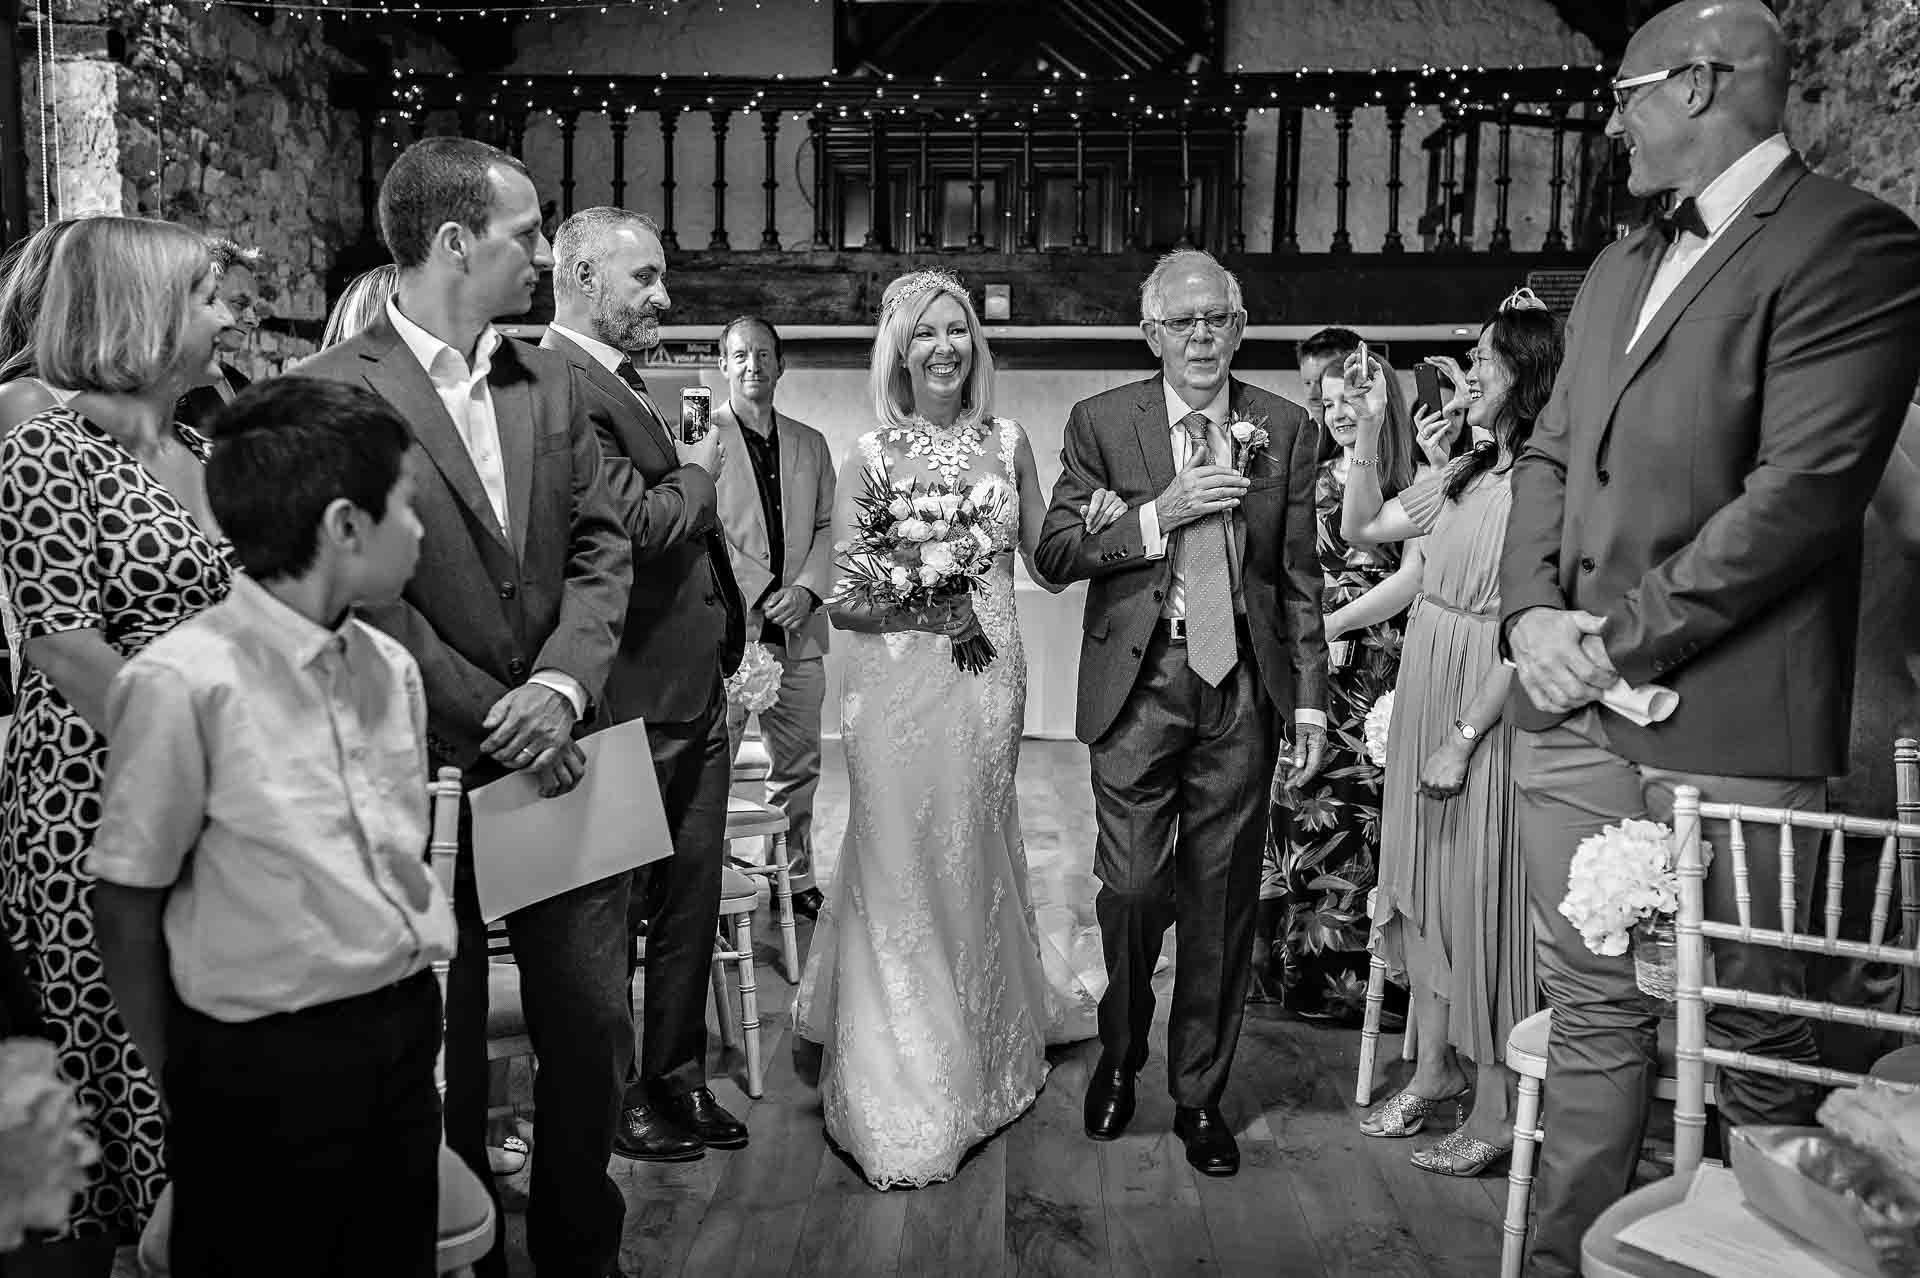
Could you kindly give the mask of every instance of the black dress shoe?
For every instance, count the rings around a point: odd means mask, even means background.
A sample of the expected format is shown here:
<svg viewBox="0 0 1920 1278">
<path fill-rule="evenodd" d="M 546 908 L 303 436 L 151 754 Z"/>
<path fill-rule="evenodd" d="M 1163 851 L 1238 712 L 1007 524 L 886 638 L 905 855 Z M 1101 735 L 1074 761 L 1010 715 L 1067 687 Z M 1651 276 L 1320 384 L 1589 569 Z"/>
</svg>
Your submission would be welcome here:
<svg viewBox="0 0 1920 1278">
<path fill-rule="evenodd" d="M 808 888 L 793 894 L 792 901 L 796 915 L 812 920 L 817 920 L 819 914 L 824 905 L 824 895 L 818 888 Z"/>
<path fill-rule="evenodd" d="M 705 1144 L 701 1138 L 654 1106 L 642 1104 L 625 1108 L 614 1142 L 615 1152 L 624 1157 L 641 1161 L 673 1163 L 697 1160 L 704 1156 Z"/>
<path fill-rule="evenodd" d="M 1192 1166 L 1204 1175 L 1221 1177 L 1234 1175 L 1239 1168 L 1240 1159 L 1236 1142 L 1220 1111 L 1213 1107 L 1196 1108 L 1178 1107 L 1175 1114 L 1174 1131 L 1185 1146 L 1187 1159 Z"/>
<path fill-rule="evenodd" d="M 715 1149 L 730 1150 L 746 1147 L 749 1139 L 747 1126 L 720 1106 L 710 1089 L 702 1087 L 686 1093 L 656 1098 L 656 1108 L 678 1127 L 691 1132 L 706 1146 Z"/>
<path fill-rule="evenodd" d="M 1122 1068 L 1096 1068 L 1088 1084 L 1085 1100 L 1084 1118 L 1086 1134 L 1094 1140 L 1109 1141 L 1117 1138 L 1124 1132 L 1133 1115 L 1135 1107 L 1135 1080 L 1133 1074 Z"/>
</svg>

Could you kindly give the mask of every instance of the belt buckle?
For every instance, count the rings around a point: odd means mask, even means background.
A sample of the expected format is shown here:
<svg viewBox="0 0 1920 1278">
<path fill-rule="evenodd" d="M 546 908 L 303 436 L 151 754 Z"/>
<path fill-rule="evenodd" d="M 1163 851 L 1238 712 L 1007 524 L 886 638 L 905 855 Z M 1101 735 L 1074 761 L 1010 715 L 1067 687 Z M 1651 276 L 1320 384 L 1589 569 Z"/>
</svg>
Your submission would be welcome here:
<svg viewBox="0 0 1920 1278">
<path fill-rule="evenodd" d="M 1178 642 L 1184 642 L 1187 637 L 1187 623 L 1185 617 L 1172 617 L 1167 619 L 1168 635 L 1171 640 Z"/>
</svg>

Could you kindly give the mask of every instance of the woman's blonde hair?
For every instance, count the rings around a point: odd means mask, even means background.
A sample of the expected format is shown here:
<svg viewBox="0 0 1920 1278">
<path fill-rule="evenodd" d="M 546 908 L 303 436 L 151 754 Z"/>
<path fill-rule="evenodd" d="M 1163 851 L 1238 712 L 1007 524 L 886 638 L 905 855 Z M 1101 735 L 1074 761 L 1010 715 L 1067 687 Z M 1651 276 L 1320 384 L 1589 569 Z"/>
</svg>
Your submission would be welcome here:
<svg viewBox="0 0 1920 1278">
<path fill-rule="evenodd" d="M 951 296 L 960 304 L 966 319 L 972 343 L 972 365 L 963 393 L 958 426 L 977 429 L 990 417 L 994 383 L 994 365 L 978 316 L 963 284 L 957 277 L 945 271 L 927 270 L 909 273 L 891 282 L 883 296 L 870 371 L 870 387 L 876 418 L 883 427 L 901 428 L 907 426 L 915 414 L 911 381 L 905 365 L 905 355 L 921 317 L 939 296 Z"/>
<path fill-rule="evenodd" d="M 397 288 L 399 269 L 396 265 L 389 263 L 368 270 L 352 280 L 335 305 L 327 320 L 320 346 L 324 350 L 359 335 L 385 310 L 387 303 Z"/>
<path fill-rule="evenodd" d="M 140 392 L 154 387 L 176 372 L 197 289 L 213 271 L 208 239 L 177 224 L 153 219 L 101 216 L 83 219 L 70 228 L 55 249 L 34 334 L 37 372 L 51 386 L 111 393 Z"/>
<path fill-rule="evenodd" d="M 0 264 L 0 385 L 33 373 L 35 365 L 34 331 L 55 250 L 77 218 L 52 221 L 8 249 Z"/>
</svg>

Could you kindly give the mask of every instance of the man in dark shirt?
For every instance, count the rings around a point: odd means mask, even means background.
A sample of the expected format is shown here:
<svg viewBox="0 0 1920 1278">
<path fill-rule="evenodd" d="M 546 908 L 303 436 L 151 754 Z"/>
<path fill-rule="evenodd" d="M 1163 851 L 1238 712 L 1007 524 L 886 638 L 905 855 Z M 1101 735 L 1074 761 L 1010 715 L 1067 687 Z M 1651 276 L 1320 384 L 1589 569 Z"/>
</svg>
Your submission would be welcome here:
<svg viewBox="0 0 1920 1278">
<path fill-rule="evenodd" d="M 725 456 L 717 485 L 720 516 L 734 572 L 749 607 L 747 638 L 767 645 L 783 667 L 779 701 L 759 713 L 760 729 L 771 759 L 767 800 L 790 819 L 788 849 L 797 911 L 816 916 L 822 896 L 812 882 L 810 845 L 813 801 L 819 780 L 828 624 L 821 605 L 830 585 L 835 474 L 826 441 L 819 431 L 773 409 L 774 391 L 783 371 L 781 341 L 770 322 L 748 315 L 730 322 L 722 336 L 722 370 L 730 387 L 727 400 L 712 416 Z M 729 706 L 730 739 L 737 756 L 748 716 L 741 706 Z"/>
</svg>

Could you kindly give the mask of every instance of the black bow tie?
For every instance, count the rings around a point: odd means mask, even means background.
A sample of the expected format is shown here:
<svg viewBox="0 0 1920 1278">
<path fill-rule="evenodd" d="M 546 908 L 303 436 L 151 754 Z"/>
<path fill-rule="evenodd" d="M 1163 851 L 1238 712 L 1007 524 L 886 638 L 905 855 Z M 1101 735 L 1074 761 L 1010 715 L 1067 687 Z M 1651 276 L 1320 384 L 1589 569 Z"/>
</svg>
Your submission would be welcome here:
<svg viewBox="0 0 1920 1278">
<path fill-rule="evenodd" d="M 1671 244 L 1681 232 L 1690 233 L 1703 240 L 1709 238 L 1709 231 L 1699 211 L 1696 200 L 1690 197 L 1680 201 L 1666 213 L 1655 217 L 1655 224 L 1666 241 Z"/>
</svg>

